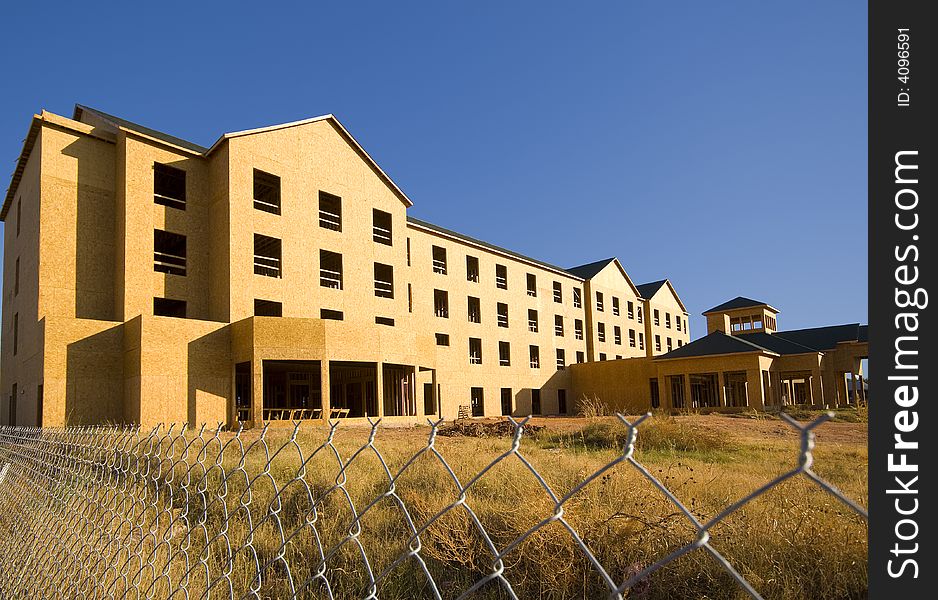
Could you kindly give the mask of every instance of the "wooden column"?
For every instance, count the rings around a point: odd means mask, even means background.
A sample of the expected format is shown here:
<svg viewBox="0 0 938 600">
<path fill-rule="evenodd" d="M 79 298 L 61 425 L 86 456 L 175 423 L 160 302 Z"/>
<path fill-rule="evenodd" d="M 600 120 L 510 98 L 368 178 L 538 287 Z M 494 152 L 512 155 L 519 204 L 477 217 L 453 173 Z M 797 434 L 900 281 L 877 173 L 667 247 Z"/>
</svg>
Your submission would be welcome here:
<svg viewBox="0 0 938 600">
<path fill-rule="evenodd" d="M 321 402 L 322 410 L 321 418 L 325 420 L 329 419 L 331 415 L 331 392 L 330 369 L 330 361 L 326 360 L 320 360 L 320 367 Z"/>
<path fill-rule="evenodd" d="M 376 367 L 375 391 L 376 397 L 377 415 L 371 415 L 379 418 L 384 416 L 384 387 L 383 366 L 383 362 L 377 362 Z"/>
<path fill-rule="evenodd" d="M 865 402 L 865 392 L 863 388 L 863 382 L 862 359 L 858 358 L 854 358 L 854 367 L 853 372 L 856 374 L 854 392 L 858 403 Z"/>
<path fill-rule="evenodd" d="M 817 406 L 823 406 L 825 403 L 825 398 L 823 388 L 823 377 L 819 368 L 812 371 L 811 380 L 811 393 L 812 405 Z"/>
<path fill-rule="evenodd" d="M 435 368 L 431 370 L 431 395 L 433 399 L 433 404 L 436 409 L 438 415 L 442 415 L 442 407 L 440 406 L 440 402 L 438 390 L 437 373 L 437 369 Z"/>
<path fill-rule="evenodd" d="M 851 378 L 851 402 L 856 406 L 859 401 L 858 374 L 859 366 L 858 361 L 854 359 L 850 374 Z"/>
<path fill-rule="evenodd" d="M 725 380 L 723 371 L 718 371 L 718 405 L 721 407 L 726 407 L 727 403 L 725 385 Z"/>
<path fill-rule="evenodd" d="M 836 401 L 838 406 L 849 404 L 849 397 L 846 372 L 838 373 L 836 380 Z"/>
<path fill-rule="evenodd" d="M 228 417 L 227 424 L 229 428 L 234 428 L 238 427 L 237 387 L 237 374 L 236 363 L 232 362 L 230 369 L 231 384 L 230 385 L 230 399 L 228 403 Z M 41 411 L 39 417 L 42 417 Z M 41 427 L 41 420 L 39 424 Z"/>
<path fill-rule="evenodd" d="M 686 411 L 692 408 L 691 388 L 690 383 L 690 374 L 684 374 L 683 378 L 684 388 L 684 407 Z"/>
<path fill-rule="evenodd" d="M 759 368 L 753 371 L 747 371 L 747 405 L 760 410 L 764 409 L 765 401 L 764 403 L 765 395 L 763 385 L 762 370 Z"/>
<path fill-rule="evenodd" d="M 251 361 L 252 369 L 252 385 L 251 389 L 252 395 L 252 427 L 262 427 L 264 423 L 263 408 L 263 394 L 264 388 L 263 365 L 263 361 L 255 358 Z"/>
<path fill-rule="evenodd" d="M 420 367 L 414 365 L 407 380 L 409 384 L 406 386 L 410 388 L 410 398 L 409 400 L 411 408 L 410 413 L 417 417 L 422 416 L 424 412 L 424 409 L 417 400 L 417 371 Z"/>
</svg>

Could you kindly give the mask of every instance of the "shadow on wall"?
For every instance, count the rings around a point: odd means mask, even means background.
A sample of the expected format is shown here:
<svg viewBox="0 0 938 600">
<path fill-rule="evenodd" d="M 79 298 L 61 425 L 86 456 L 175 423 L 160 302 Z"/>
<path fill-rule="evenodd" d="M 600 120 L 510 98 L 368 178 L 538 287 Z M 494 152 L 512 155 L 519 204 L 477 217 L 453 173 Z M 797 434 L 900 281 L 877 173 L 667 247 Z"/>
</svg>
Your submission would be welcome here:
<svg viewBox="0 0 938 600">
<path fill-rule="evenodd" d="M 68 282 L 64 287 L 75 287 L 75 315 L 79 318 L 114 320 L 115 229 L 114 166 L 113 157 L 106 154 L 102 157 L 99 146 L 104 143 L 85 136 L 64 147 L 62 153 L 77 160 L 78 165 L 75 213 L 75 259 L 74 286 Z M 65 219 L 67 214 L 53 219 Z"/>
<path fill-rule="evenodd" d="M 198 338 L 188 343 L 187 358 L 187 420 L 190 425 L 199 426 L 205 422 L 208 428 L 216 427 L 219 422 L 227 424 L 229 419 L 229 406 L 232 396 L 232 387 L 233 369 L 230 352 L 230 327 L 223 327 Z"/>
<path fill-rule="evenodd" d="M 124 422 L 123 407 L 123 329 L 120 323 L 108 329 L 67 345 L 66 357 L 65 424 L 70 425 L 94 424 L 106 422 L 119 423 Z"/>
<path fill-rule="evenodd" d="M 164 163 L 188 173 L 186 188 L 186 201 L 184 210 L 156 204 L 153 205 L 159 216 L 154 224 L 155 228 L 183 236 L 185 243 L 186 276 L 168 273 L 162 277 L 162 294 L 164 298 L 187 301 L 186 313 L 188 318 L 209 319 L 207 308 L 209 287 L 203 283 L 209 281 L 207 248 L 210 244 L 205 226 L 208 222 L 207 203 L 197 192 L 202 189 L 198 184 L 200 171 L 199 163 L 202 159 L 188 158 L 168 160 Z M 147 243 L 155 245 L 154 234 L 150 227 L 145 233 Z M 153 202 L 152 197 L 147 200 Z"/>
<path fill-rule="evenodd" d="M 572 402 L 571 377 L 564 371 L 555 371 L 540 389 L 522 388 L 513 391 L 513 405 L 510 413 L 512 417 L 521 418 L 531 415 L 545 415 L 574 414 L 576 405 Z M 564 390 L 566 407 L 566 411 L 561 411 L 561 390 Z M 502 415 L 506 406 L 498 406 L 501 410 L 495 414 Z M 501 404 L 504 398 L 499 394 L 499 403 Z"/>
</svg>

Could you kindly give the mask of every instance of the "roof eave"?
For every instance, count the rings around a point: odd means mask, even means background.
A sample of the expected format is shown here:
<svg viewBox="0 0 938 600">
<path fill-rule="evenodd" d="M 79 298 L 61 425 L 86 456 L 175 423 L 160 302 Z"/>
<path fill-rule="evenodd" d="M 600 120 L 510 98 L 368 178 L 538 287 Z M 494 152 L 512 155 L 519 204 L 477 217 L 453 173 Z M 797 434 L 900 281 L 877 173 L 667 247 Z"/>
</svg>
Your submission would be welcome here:
<svg viewBox="0 0 938 600">
<path fill-rule="evenodd" d="M 30 125 L 15 167 L 11 179 L 0 213 L 0 221 L 4 221 L 11 205 L 32 150 L 41 127 L 42 116 L 34 113 Z"/>
<path fill-rule="evenodd" d="M 748 350 L 736 352 L 728 352 L 709 354 L 675 357 L 668 358 L 665 354 L 657 357 L 653 357 L 653 360 L 658 361 L 664 361 L 687 360 L 714 357 L 722 357 L 743 355 L 755 353 L 772 357 L 778 357 L 783 356 L 778 353 L 763 349 L 752 348 L 752 350 Z"/>
<path fill-rule="evenodd" d="M 204 158 L 206 155 L 200 152 L 172 143 L 168 141 L 151 136 L 139 131 L 120 125 L 116 127 L 126 135 L 143 139 L 150 143 L 166 147 L 172 150 L 190 155 L 195 157 Z"/>
<path fill-rule="evenodd" d="M 767 308 L 776 314 L 780 314 L 780 311 L 767 303 L 762 303 L 754 305 L 735 308 L 714 310 L 718 307 L 715 307 L 701 313 L 704 316 L 712 314 L 720 314 L 725 312 L 743 310 L 757 308 Z"/>
</svg>

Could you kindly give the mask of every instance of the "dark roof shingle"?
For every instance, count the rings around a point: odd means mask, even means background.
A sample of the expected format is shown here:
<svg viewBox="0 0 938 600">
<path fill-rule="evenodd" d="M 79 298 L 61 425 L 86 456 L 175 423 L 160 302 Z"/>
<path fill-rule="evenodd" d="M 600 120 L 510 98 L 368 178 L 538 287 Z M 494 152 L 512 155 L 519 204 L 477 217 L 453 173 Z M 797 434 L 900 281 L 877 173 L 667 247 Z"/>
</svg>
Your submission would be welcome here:
<svg viewBox="0 0 938 600">
<path fill-rule="evenodd" d="M 182 147 L 197 153 L 204 154 L 208 152 L 208 148 L 163 132 L 146 127 L 125 119 L 104 112 L 97 109 L 76 104 L 73 119 L 79 121 L 83 112 L 90 112 L 107 121 L 119 127 L 123 127 L 177 146 Z"/>
<path fill-rule="evenodd" d="M 865 342 L 867 337 L 867 326 L 855 323 L 841 325 L 774 332 L 772 336 L 777 336 L 784 339 L 818 351 L 832 350 L 841 342 Z"/>
<path fill-rule="evenodd" d="M 781 355 L 812 353 L 818 350 L 806 346 L 777 335 L 764 332 L 755 332 L 751 333 L 737 334 L 736 337 L 754 344 Z"/>
<path fill-rule="evenodd" d="M 574 275 L 583 279 L 590 279 L 601 271 L 609 264 L 615 260 L 615 257 L 609 258 L 578 266 L 566 269 L 566 271 Z"/>
<path fill-rule="evenodd" d="M 767 303 L 740 296 L 711 308 L 703 312 L 702 314 L 725 311 L 728 310 L 761 306 L 770 306 Z"/>
<path fill-rule="evenodd" d="M 711 355 L 761 351 L 784 355 L 824 352 L 835 348 L 838 343 L 854 341 L 865 342 L 867 325 L 849 324 L 771 333 L 759 332 L 730 335 L 718 330 L 657 358 L 686 358 Z"/>
<path fill-rule="evenodd" d="M 758 345 L 745 340 L 738 336 L 732 336 L 720 331 L 716 331 L 656 358 L 660 359 L 685 358 L 714 355 L 751 352 L 761 352 L 769 350 Z"/>
<path fill-rule="evenodd" d="M 637 285 L 636 286 L 640 296 L 645 299 L 649 299 L 667 282 L 666 278 L 661 280 Z"/>
</svg>

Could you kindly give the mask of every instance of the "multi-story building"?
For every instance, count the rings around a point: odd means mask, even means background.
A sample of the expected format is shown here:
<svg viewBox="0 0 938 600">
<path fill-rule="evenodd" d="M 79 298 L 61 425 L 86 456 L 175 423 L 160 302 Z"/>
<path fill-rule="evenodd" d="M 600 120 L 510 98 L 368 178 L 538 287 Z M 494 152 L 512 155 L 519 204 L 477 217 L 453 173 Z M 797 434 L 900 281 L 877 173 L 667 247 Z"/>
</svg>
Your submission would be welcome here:
<svg viewBox="0 0 938 600">
<path fill-rule="evenodd" d="M 566 270 L 407 216 L 411 201 L 332 115 L 222 136 L 208 148 L 78 105 L 71 119 L 47 112 L 34 116 L 0 214 L 5 224 L 0 421 L 15 424 L 206 422 L 259 424 L 266 420 L 376 416 L 405 420 L 436 416 L 568 413 L 577 395 L 568 364 L 659 356 L 690 341 L 686 310 L 668 280 L 635 286 L 616 258 Z"/>
</svg>

